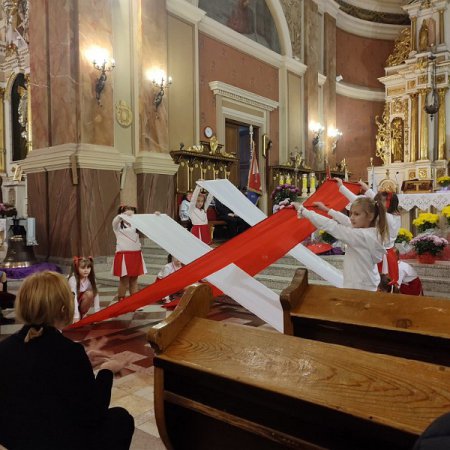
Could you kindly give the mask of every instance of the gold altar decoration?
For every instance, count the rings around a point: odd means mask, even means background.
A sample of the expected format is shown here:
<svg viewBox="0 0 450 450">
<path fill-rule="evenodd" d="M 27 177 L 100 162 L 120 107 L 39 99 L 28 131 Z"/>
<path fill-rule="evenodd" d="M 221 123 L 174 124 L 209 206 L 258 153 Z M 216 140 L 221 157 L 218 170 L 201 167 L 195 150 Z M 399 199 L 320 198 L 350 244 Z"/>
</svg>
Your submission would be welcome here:
<svg viewBox="0 0 450 450">
<path fill-rule="evenodd" d="M 446 154 L 446 121 L 445 96 L 448 89 L 447 87 L 438 89 L 440 109 L 439 108 L 438 117 L 438 160 L 446 160 L 445 152 Z"/>
<path fill-rule="evenodd" d="M 382 120 L 380 123 L 378 114 L 375 118 L 375 121 L 378 128 L 378 132 L 376 136 L 376 156 L 382 159 L 383 164 L 389 164 L 390 160 L 391 148 L 391 133 L 389 115 L 389 105 L 390 104 L 386 103 L 382 116 Z"/>
<path fill-rule="evenodd" d="M 392 156 L 394 162 L 403 162 L 404 158 L 404 150 L 403 146 L 404 140 L 404 131 L 403 120 L 398 117 L 393 119 L 391 126 L 391 134 Z"/>
<path fill-rule="evenodd" d="M 393 53 L 390 55 L 386 61 L 386 65 L 389 67 L 398 65 L 402 63 L 407 59 L 411 50 L 411 29 L 409 27 L 402 29 L 399 38 L 395 41 Z"/>
<path fill-rule="evenodd" d="M 420 119 L 421 124 L 420 131 L 420 143 L 419 160 L 428 160 L 429 158 L 428 154 L 429 146 L 429 140 L 428 119 L 428 115 L 425 110 L 424 107 L 426 103 L 426 99 L 427 91 L 426 89 L 419 90 L 421 102 L 421 121 Z"/>
<path fill-rule="evenodd" d="M 6 157 L 5 134 L 4 121 L 4 101 L 5 89 L 0 87 L 0 172 L 6 172 L 6 167 L 5 163 Z"/>
<path fill-rule="evenodd" d="M 218 144 L 216 139 L 217 146 L 212 154 L 211 141 L 202 141 L 197 145 L 190 146 L 186 149 L 182 143 L 179 150 L 170 152 L 174 162 L 179 165 L 177 173 L 177 192 L 180 193 L 191 191 L 195 188 L 197 179 L 229 179 L 232 165 L 238 161 L 235 156 L 222 151 L 222 145 Z"/>
<path fill-rule="evenodd" d="M 415 162 L 418 157 L 418 96 L 416 92 L 410 95 L 411 101 L 411 127 L 410 152 L 409 156 L 410 158 L 410 162 Z"/>
<path fill-rule="evenodd" d="M 428 36 L 429 30 L 428 23 L 427 19 L 423 19 L 421 27 L 419 33 L 419 44 L 418 46 L 419 52 L 423 52 L 427 51 L 428 47 Z"/>
</svg>

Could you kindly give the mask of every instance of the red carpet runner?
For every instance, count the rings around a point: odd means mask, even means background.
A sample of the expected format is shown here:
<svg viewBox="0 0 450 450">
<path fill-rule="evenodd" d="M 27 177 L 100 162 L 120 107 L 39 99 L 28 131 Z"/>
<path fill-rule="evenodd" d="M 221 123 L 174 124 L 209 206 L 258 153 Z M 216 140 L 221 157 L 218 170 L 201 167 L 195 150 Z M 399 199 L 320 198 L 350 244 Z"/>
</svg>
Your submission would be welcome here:
<svg viewBox="0 0 450 450">
<path fill-rule="evenodd" d="M 153 284 L 131 296 L 73 324 L 69 328 L 80 327 L 94 322 L 98 322 L 130 312 L 146 305 L 152 304 L 163 298 L 184 288 L 233 263 L 252 276 L 257 274 L 282 257 L 290 250 L 309 236 L 316 228 L 306 219 L 298 219 L 294 209 L 284 209 L 252 227 L 245 232 L 216 248 L 166 278 Z M 347 205 L 348 201 L 338 190 L 336 182 L 328 179 L 303 205 L 312 209 L 312 203 L 319 200 L 329 207 L 339 211 Z M 357 193 L 361 190 L 357 183 L 344 183 L 352 192 Z"/>
</svg>

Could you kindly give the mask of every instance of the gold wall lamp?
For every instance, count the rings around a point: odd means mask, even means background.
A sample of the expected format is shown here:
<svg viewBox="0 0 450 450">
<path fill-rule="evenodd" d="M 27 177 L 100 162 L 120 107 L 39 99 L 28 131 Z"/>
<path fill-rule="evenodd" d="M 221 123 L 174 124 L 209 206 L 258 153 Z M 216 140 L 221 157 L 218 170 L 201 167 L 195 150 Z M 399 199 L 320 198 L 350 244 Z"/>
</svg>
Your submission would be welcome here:
<svg viewBox="0 0 450 450">
<path fill-rule="evenodd" d="M 343 134 L 339 129 L 332 127 L 330 127 L 327 133 L 331 143 L 331 152 L 334 153 L 336 149 L 337 144 L 339 140 Z"/>
<path fill-rule="evenodd" d="M 152 79 L 152 83 L 154 87 L 158 88 L 158 90 L 154 97 L 153 104 L 155 105 L 155 109 L 156 111 L 162 102 L 165 93 L 165 89 L 167 89 L 172 83 L 172 78 L 169 76 L 166 81 L 164 75 L 163 75 L 159 78 L 154 78 Z"/>
<path fill-rule="evenodd" d="M 323 144 L 322 140 L 321 142 L 321 137 L 325 128 L 324 127 L 323 125 L 317 122 L 312 121 L 309 125 L 309 130 L 313 133 L 313 137 L 312 141 L 313 149 L 316 151 L 320 150 Z"/>
<path fill-rule="evenodd" d="M 115 61 L 113 58 L 109 58 L 108 54 L 106 50 L 101 48 L 96 47 L 89 50 L 88 54 L 88 58 L 91 60 L 93 65 L 96 70 L 100 71 L 100 75 L 95 82 L 95 94 L 98 105 L 101 106 L 101 95 L 105 87 L 107 79 L 107 72 L 112 71 L 115 67 Z"/>
</svg>

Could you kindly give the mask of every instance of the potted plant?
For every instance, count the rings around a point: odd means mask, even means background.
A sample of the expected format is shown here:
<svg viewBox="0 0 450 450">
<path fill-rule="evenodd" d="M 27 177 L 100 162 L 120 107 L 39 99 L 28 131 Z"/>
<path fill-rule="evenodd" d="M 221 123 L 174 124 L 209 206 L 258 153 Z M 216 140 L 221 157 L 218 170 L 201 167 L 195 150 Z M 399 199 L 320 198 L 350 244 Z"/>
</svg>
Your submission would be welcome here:
<svg viewBox="0 0 450 450">
<path fill-rule="evenodd" d="M 442 190 L 447 190 L 450 185 L 450 176 L 444 176 L 437 178 L 437 183 L 441 189 Z"/>
<path fill-rule="evenodd" d="M 409 243 L 413 237 L 412 233 L 408 230 L 404 228 L 400 228 L 397 237 L 395 241 L 395 246 L 401 254 L 405 254 L 409 251 L 411 247 L 410 247 Z"/>
<path fill-rule="evenodd" d="M 413 220 L 413 225 L 415 225 L 420 233 L 422 233 L 426 231 L 426 230 L 430 230 L 434 229 L 438 227 L 439 218 L 438 214 L 428 213 L 421 213 L 417 218 Z"/>
<path fill-rule="evenodd" d="M 319 236 L 322 242 L 324 242 L 331 245 L 334 244 L 337 240 L 336 238 L 324 230 L 319 230 Z"/>
<path fill-rule="evenodd" d="M 409 242 L 414 247 L 415 251 L 418 256 L 419 262 L 431 264 L 435 262 L 435 258 L 437 254 L 444 250 L 444 248 L 448 245 L 448 241 L 441 237 L 437 236 L 433 234 L 425 234 L 416 237 Z"/>
<path fill-rule="evenodd" d="M 290 203 L 297 201 L 300 191 L 296 186 L 288 184 L 284 184 L 276 187 L 272 192 L 271 197 L 273 201 L 274 206 L 273 208 L 273 212 L 276 212 L 284 208 L 288 207 L 292 207 Z"/>
<path fill-rule="evenodd" d="M 443 215 L 446 219 L 447 225 L 450 226 L 450 205 L 445 206 L 442 211 L 442 217 Z"/>
</svg>

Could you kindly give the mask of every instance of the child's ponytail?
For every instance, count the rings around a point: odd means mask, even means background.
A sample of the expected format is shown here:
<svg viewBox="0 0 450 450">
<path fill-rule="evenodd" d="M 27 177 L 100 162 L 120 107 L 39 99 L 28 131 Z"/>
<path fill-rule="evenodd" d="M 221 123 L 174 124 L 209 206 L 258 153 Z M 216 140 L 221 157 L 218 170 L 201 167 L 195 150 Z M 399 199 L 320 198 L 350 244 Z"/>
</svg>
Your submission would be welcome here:
<svg viewBox="0 0 450 450">
<path fill-rule="evenodd" d="M 380 198 L 375 200 L 375 213 L 374 224 L 378 231 L 382 243 L 388 242 L 389 238 L 389 230 L 387 221 L 386 210 Z"/>
</svg>

